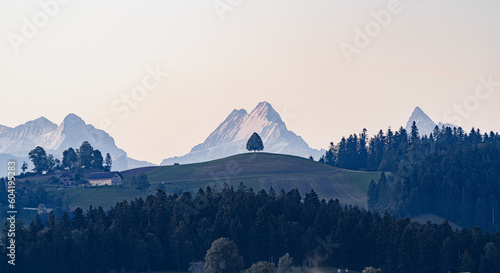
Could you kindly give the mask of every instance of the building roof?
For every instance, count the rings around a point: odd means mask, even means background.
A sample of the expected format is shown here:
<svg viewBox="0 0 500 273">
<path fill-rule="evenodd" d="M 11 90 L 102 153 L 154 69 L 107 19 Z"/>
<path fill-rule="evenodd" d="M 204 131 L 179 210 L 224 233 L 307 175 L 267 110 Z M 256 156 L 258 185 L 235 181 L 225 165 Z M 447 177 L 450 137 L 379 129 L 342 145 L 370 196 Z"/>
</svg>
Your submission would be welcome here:
<svg viewBox="0 0 500 273">
<path fill-rule="evenodd" d="M 100 172 L 96 173 L 91 173 L 87 178 L 87 180 L 94 180 L 109 179 L 113 178 L 116 175 L 120 176 L 123 180 L 123 176 L 118 172 Z"/>
<path fill-rule="evenodd" d="M 69 179 L 74 179 L 74 178 L 71 174 L 66 172 L 66 173 L 61 174 L 59 177 L 59 179 L 66 177 L 71 178 Z"/>
</svg>

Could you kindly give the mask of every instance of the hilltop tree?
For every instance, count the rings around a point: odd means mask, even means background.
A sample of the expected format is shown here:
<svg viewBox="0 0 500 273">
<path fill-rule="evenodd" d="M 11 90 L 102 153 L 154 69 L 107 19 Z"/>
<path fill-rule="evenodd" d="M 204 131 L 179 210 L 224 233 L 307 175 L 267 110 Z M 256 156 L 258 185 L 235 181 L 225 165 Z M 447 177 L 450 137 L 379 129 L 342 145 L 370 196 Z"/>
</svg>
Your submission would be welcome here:
<svg viewBox="0 0 500 273">
<path fill-rule="evenodd" d="M 63 153 L 62 165 L 64 169 L 70 171 L 74 170 L 75 166 L 77 166 L 78 162 L 78 156 L 74 149 L 70 147 L 66 150 Z"/>
<path fill-rule="evenodd" d="M 110 154 L 108 153 L 107 152 L 104 162 L 104 171 L 107 172 L 111 171 L 112 167 L 112 159 Z"/>
<path fill-rule="evenodd" d="M 92 156 L 92 164 L 91 168 L 94 170 L 102 171 L 103 169 L 103 160 L 102 153 L 98 150 L 97 149 L 93 151 Z"/>
<path fill-rule="evenodd" d="M 47 155 L 45 151 L 42 147 L 38 146 L 36 148 L 31 151 L 30 150 L 29 157 L 32 162 L 33 162 L 34 166 L 34 170 L 35 172 L 40 174 L 44 172 L 44 171 L 48 171 L 49 165 Z"/>
<path fill-rule="evenodd" d="M 262 151 L 264 148 L 264 146 L 261 138 L 255 131 L 249 139 L 247 143 L 246 149 L 250 151 Z"/>
<path fill-rule="evenodd" d="M 84 141 L 81 145 L 79 149 L 77 149 L 78 159 L 79 166 L 85 169 L 90 169 L 92 165 L 93 154 L 94 150 L 93 148 L 88 141 Z"/>
<path fill-rule="evenodd" d="M 205 258 L 205 262 L 204 269 L 206 273 L 230 273 L 239 272 L 243 266 L 243 258 L 239 254 L 238 247 L 230 240 L 226 238 L 219 238 L 212 243 L 211 248 L 207 252 Z"/>
<path fill-rule="evenodd" d="M 54 155 L 53 154 L 49 154 L 47 157 L 47 171 L 50 172 L 54 172 L 57 168 L 59 163 L 60 163 L 58 159 L 54 157 Z"/>
</svg>

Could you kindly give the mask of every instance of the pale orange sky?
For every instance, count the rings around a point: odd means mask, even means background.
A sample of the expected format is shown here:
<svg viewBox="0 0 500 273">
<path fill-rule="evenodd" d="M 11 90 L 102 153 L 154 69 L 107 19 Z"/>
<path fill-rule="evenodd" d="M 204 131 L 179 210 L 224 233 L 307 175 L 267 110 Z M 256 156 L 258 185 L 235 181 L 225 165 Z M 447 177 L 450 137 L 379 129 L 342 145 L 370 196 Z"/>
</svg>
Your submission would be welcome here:
<svg viewBox="0 0 500 273">
<path fill-rule="evenodd" d="M 251 110 L 260 101 L 269 101 L 287 123 L 289 129 L 300 135 L 314 148 L 326 148 L 330 142 L 366 127 L 371 135 L 384 128 L 404 126 L 414 107 L 418 105 L 435 121 L 447 121 L 444 113 L 474 96 L 481 76 L 500 82 L 500 22 L 498 1 L 399 1 L 399 13 L 391 13 L 391 20 L 348 62 L 339 46 L 343 43 L 355 45 L 355 28 L 363 29 L 375 21 L 373 14 L 388 10 L 389 1 L 352 1 L 244 0 L 220 16 L 214 6 L 238 2 L 224 0 L 158 1 L 71 1 L 58 7 L 34 36 L 17 46 L 11 45 L 12 34 L 21 36 L 25 18 L 30 21 L 45 10 L 35 1 L 0 0 L 0 87 L 3 102 L 0 108 L 0 124 L 12 126 L 43 116 L 59 124 L 68 113 L 74 113 L 99 128 L 103 119 L 109 119 L 115 128 L 110 132 L 119 147 L 127 151 L 130 157 L 158 163 L 165 158 L 186 153 L 195 145 L 203 141 L 234 108 Z M 497 86 L 487 98 L 478 99 L 478 104 L 459 124 L 468 130 L 473 126 L 486 130 L 500 131 L 500 92 Z M 157 66 L 171 74 L 157 86 L 149 79 L 151 90 L 123 114 L 123 96 L 132 95 L 136 86 L 143 86 L 143 79 Z"/>
</svg>

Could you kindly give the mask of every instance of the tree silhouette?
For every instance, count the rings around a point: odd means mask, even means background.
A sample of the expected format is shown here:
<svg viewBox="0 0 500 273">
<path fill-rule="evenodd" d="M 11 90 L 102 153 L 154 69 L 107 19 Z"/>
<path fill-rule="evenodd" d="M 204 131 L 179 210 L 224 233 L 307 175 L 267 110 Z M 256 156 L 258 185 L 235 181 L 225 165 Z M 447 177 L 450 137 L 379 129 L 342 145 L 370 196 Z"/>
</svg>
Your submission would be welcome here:
<svg viewBox="0 0 500 273">
<path fill-rule="evenodd" d="M 38 146 L 36 148 L 31 151 L 30 150 L 29 157 L 32 162 L 33 162 L 34 166 L 34 170 L 35 172 L 40 174 L 44 171 L 48 171 L 48 167 L 49 167 L 47 155 L 45 151 L 42 147 Z"/>
<path fill-rule="evenodd" d="M 93 154 L 94 150 L 90 143 L 88 141 L 84 141 L 81 145 L 79 149 L 77 151 L 79 164 L 82 168 L 86 169 L 90 169 L 92 165 Z"/>
<path fill-rule="evenodd" d="M 104 171 L 108 172 L 111 171 L 112 165 L 112 159 L 109 153 L 107 153 L 105 158 L 104 165 Z"/>
<path fill-rule="evenodd" d="M 205 258 L 205 262 L 204 268 L 206 273 L 231 273 L 238 272 L 243 266 L 243 258 L 239 254 L 237 246 L 230 240 L 226 238 L 219 238 L 212 243 L 211 248 L 207 252 Z"/>
<path fill-rule="evenodd" d="M 63 152 L 63 157 L 62 162 L 63 166 L 66 170 L 70 171 L 74 170 L 75 167 L 78 163 L 78 156 L 74 149 L 70 147 L 71 148 L 69 148 Z"/>
<path fill-rule="evenodd" d="M 247 143 L 246 149 L 250 151 L 262 151 L 264 148 L 264 146 L 261 138 L 255 131 L 249 139 Z"/>
</svg>

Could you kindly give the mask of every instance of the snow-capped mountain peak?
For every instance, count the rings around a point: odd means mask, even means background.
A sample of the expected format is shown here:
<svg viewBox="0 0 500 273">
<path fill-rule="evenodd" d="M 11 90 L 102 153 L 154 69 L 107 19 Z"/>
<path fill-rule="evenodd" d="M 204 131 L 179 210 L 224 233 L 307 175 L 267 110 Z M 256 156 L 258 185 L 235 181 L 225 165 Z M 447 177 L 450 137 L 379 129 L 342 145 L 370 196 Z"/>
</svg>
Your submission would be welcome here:
<svg viewBox="0 0 500 273">
<path fill-rule="evenodd" d="M 80 117 L 72 113 L 71 113 L 66 116 L 61 124 L 61 126 L 65 128 L 66 129 L 85 126 L 86 124 Z"/>
<path fill-rule="evenodd" d="M 42 128 L 43 132 L 46 133 L 50 131 L 55 129 L 57 126 L 57 125 L 46 118 L 42 116 L 42 117 L 39 118 L 32 121 L 27 122 L 26 125 L 30 124 L 30 125 L 32 124 L 41 128 Z"/>
<path fill-rule="evenodd" d="M 167 165 L 175 163 L 190 163 L 206 161 L 246 152 L 245 145 L 249 137 L 255 132 L 259 134 L 263 141 L 265 147 L 264 151 L 270 152 L 296 155 L 306 157 L 312 156 L 318 157 L 324 152 L 310 148 L 303 139 L 287 129 L 280 116 L 268 102 L 261 102 L 248 114 L 245 109 L 233 110 L 229 116 L 211 133 L 203 143 L 197 145 L 185 156 L 170 158 L 163 161 L 161 165 Z"/>
<path fill-rule="evenodd" d="M 268 102 L 264 101 L 265 102 L 260 102 L 250 114 L 250 116 L 256 116 L 262 118 L 264 118 L 271 122 L 278 122 L 283 123 L 283 122 L 280 116 Z"/>
<path fill-rule="evenodd" d="M 429 136 L 437 125 L 440 129 L 443 125 L 446 127 L 459 127 L 451 124 L 444 124 L 440 122 L 437 124 L 419 107 L 417 106 L 414 110 L 408 121 L 406 125 L 406 129 L 408 133 L 410 133 L 413 122 L 415 121 L 416 125 L 419 130 L 420 137 L 425 135 Z"/>
<path fill-rule="evenodd" d="M 37 146 L 43 147 L 47 152 L 52 154 L 61 159 L 63 151 L 70 147 L 78 149 L 83 141 L 89 141 L 93 147 L 100 150 L 104 154 L 109 152 L 113 158 L 113 170 L 122 170 L 130 168 L 152 165 L 151 163 L 138 161 L 127 157 L 127 153 L 123 150 L 117 147 L 112 137 L 104 131 L 97 129 L 93 126 L 84 122 L 80 117 L 74 114 L 70 114 L 65 117 L 63 121 L 59 126 L 53 123 L 44 117 L 40 118 L 12 128 L 0 125 L 0 154 L 14 157 L 21 158 L 29 163 L 28 153 Z"/>
</svg>

